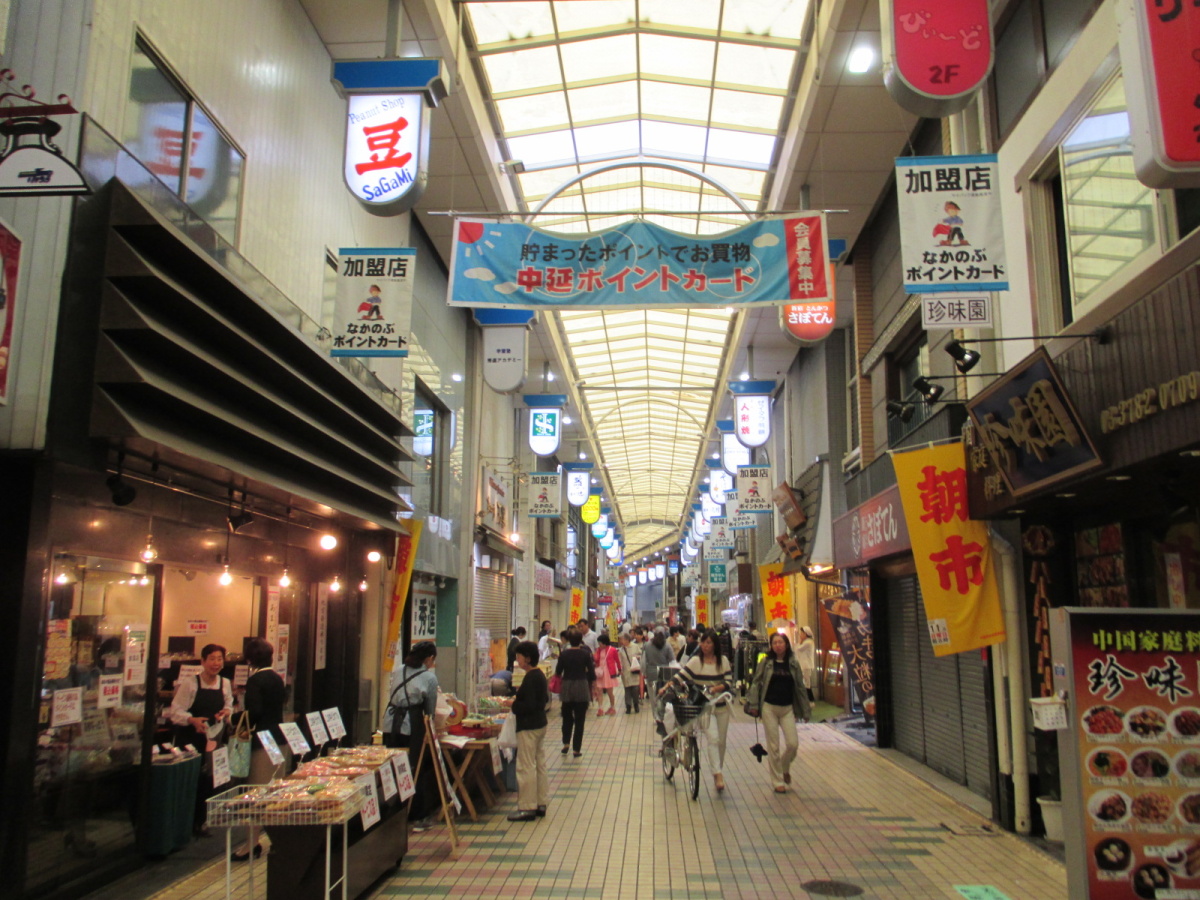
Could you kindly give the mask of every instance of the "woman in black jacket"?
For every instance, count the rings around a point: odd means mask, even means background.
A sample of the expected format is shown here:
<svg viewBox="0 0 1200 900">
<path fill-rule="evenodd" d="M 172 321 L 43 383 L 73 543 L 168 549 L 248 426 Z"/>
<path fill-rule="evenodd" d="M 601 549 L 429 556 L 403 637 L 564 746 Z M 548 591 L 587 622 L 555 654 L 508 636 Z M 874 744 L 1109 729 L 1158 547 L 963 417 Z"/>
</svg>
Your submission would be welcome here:
<svg viewBox="0 0 1200 900">
<path fill-rule="evenodd" d="M 594 695 L 595 671 L 594 658 L 590 651 L 582 647 L 582 634 L 572 626 L 566 630 L 568 646 L 559 656 L 555 673 L 563 679 L 560 694 L 562 701 L 562 730 L 563 744 L 561 753 L 566 754 L 572 745 L 575 759 L 581 756 L 584 725 L 590 701 Z"/>
<path fill-rule="evenodd" d="M 246 785 L 260 785 L 287 774 L 290 749 L 279 727 L 284 717 L 284 709 L 287 699 L 287 687 L 281 676 L 272 668 L 274 646 L 265 639 L 256 637 L 247 644 L 246 653 L 250 674 L 245 686 L 244 705 L 251 726 L 256 733 L 251 743 L 251 763 Z M 278 766 L 272 762 L 267 750 L 257 738 L 257 733 L 271 732 L 284 757 L 284 763 Z M 231 855 L 235 861 L 247 860 L 252 850 L 248 842 Z M 253 853 L 257 858 L 263 851 L 264 838 L 260 837 L 253 847 Z"/>
<path fill-rule="evenodd" d="M 509 821 L 531 821 L 535 818 L 545 816 L 548 797 L 548 780 L 543 748 L 547 725 L 546 709 L 550 701 L 546 676 L 537 666 L 539 651 L 537 645 L 530 641 L 522 641 L 515 649 L 515 665 L 526 674 L 510 706 L 516 719 L 517 749 L 518 811 L 507 817 Z"/>
</svg>

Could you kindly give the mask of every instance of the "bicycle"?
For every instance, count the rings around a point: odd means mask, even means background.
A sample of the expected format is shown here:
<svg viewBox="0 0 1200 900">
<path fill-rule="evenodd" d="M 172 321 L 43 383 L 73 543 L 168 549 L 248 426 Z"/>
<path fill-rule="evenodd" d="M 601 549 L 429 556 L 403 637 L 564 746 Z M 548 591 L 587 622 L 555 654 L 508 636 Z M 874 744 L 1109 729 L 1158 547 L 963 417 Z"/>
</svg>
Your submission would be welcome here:
<svg viewBox="0 0 1200 900">
<path fill-rule="evenodd" d="M 676 727 L 662 742 L 660 753 L 665 780 L 672 781 L 676 767 L 683 769 L 686 774 L 691 800 L 697 800 L 699 791 L 700 779 L 700 752 L 697 734 L 697 725 L 702 714 L 712 714 L 705 707 L 722 701 L 729 702 L 733 700 L 732 692 L 726 691 L 714 697 L 708 698 L 701 692 L 686 697 L 687 703 L 679 699 L 671 700 L 676 721 Z"/>
</svg>

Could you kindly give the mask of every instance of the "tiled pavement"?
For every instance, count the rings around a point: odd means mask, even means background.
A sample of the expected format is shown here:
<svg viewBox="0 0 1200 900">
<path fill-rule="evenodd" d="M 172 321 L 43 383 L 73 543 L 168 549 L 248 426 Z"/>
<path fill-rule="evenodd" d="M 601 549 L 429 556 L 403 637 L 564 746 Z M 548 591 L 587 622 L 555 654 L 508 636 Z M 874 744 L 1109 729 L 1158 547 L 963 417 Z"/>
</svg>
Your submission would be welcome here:
<svg viewBox="0 0 1200 900">
<path fill-rule="evenodd" d="M 824 725 L 800 726 L 800 754 L 794 767 L 791 793 L 774 794 L 765 763 L 759 765 L 747 749 L 756 741 L 754 724 L 739 713 L 730 727 L 725 773 L 728 789 L 718 795 L 704 761 L 699 801 L 689 801 L 679 772 L 673 785 L 663 779 L 648 712 L 588 719 L 582 759 L 558 754 L 558 717 L 552 717 L 546 743 L 552 797 L 547 817 L 532 823 L 509 823 L 504 816 L 516 807 L 513 793 L 476 823 L 460 820 L 461 849 L 453 856 L 444 827 L 411 836 L 409 852 L 398 871 L 375 887 L 372 897 L 569 898 L 573 900 L 708 898 L 731 900 L 849 896 L 911 900 L 982 898 L 989 900 L 1053 900 L 1067 896 L 1063 866 L 1027 842 L 1007 833 L 973 836 L 955 834 L 964 825 L 989 825 L 984 819 L 870 749 Z M 203 900 L 223 896 L 223 866 L 218 864 L 157 895 L 155 900 Z"/>
</svg>

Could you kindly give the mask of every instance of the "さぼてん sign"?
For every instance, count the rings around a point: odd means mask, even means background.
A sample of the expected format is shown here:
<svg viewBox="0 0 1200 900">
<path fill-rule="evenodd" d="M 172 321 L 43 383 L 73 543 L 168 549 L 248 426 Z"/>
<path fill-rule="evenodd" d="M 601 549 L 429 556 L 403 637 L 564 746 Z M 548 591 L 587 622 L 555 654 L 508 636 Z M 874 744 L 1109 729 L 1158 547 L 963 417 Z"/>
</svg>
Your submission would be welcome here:
<svg viewBox="0 0 1200 900">
<path fill-rule="evenodd" d="M 764 219 L 718 236 L 683 235 L 640 220 L 582 236 L 555 234 L 521 224 L 462 219 L 456 221 L 448 301 L 449 305 L 530 308 L 676 308 L 772 305 L 783 301 L 816 302 L 830 299 L 824 214 L 813 212 L 784 218 Z"/>
</svg>

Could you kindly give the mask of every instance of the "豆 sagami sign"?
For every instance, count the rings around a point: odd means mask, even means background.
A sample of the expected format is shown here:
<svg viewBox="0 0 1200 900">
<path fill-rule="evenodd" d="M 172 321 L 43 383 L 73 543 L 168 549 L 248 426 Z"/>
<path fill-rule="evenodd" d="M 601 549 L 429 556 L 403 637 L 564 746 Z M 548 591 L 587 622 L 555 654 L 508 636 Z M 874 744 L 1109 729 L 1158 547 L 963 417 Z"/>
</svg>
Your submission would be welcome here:
<svg viewBox="0 0 1200 900">
<path fill-rule="evenodd" d="M 430 131 L 426 107 L 433 107 L 446 94 L 441 61 L 437 59 L 340 60 L 334 64 L 333 81 L 347 99 L 344 166 L 344 179 L 349 190 L 369 211 L 381 215 L 398 214 L 412 208 L 423 193 L 427 180 Z"/>
</svg>

